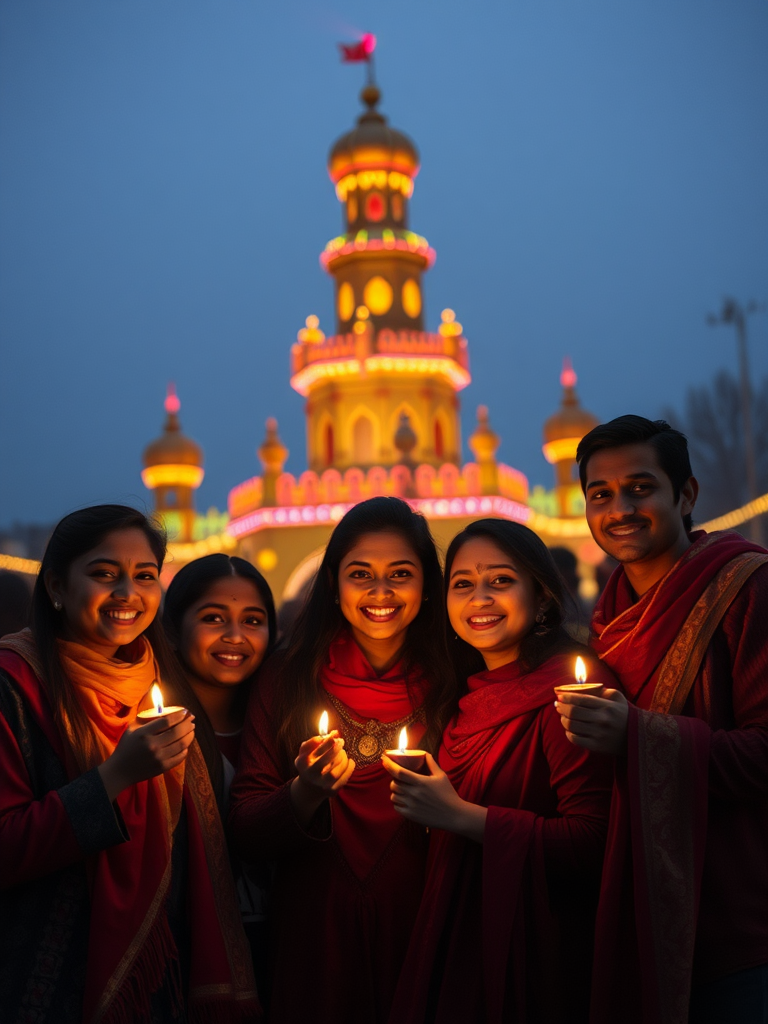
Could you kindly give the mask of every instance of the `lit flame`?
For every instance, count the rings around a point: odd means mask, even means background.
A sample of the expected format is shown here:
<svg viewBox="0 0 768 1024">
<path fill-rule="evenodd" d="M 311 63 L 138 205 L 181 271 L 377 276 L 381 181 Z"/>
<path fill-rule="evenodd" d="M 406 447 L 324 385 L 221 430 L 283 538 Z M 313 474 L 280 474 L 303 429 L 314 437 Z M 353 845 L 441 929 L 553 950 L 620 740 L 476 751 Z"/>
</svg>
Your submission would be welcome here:
<svg viewBox="0 0 768 1024">
<path fill-rule="evenodd" d="M 158 685 L 156 684 L 152 686 L 151 694 L 152 702 L 156 710 L 158 715 L 163 714 L 164 709 L 162 693 Z"/>
<path fill-rule="evenodd" d="M 579 683 L 585 683 L 587 679 L 587 672 L 585 663 L 582 657 L 578 656 L 576 660 L 575 675 L 576 681 Z"/>
<path fill-rule="evenodd" d="M 320 717 L 319 726 L 319 734 L 322 736 L 326 736 L 329 731 L 329 717 L 327 711 L 324 711 Z"/>
<path fill-rule="evenodd" d="M 408 737 L 407 730 L 404 726 L 401 731 L 399 737 L 399 741 L 398 748 L 402 753 L 407 749 L 408 745 Z"/>
</svg>

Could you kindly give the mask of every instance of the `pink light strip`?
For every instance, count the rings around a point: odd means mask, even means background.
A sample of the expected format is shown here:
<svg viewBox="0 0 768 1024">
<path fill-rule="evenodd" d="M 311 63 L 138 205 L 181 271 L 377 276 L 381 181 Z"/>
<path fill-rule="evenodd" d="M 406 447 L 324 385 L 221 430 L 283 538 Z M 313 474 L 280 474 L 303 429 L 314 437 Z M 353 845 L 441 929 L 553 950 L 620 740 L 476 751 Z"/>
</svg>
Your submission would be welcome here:
<svg viewBox="0 0 768 1024">
<path fill-rule="evenodd" d="M 262 508 L 228 523 L 227 532 L 232 536 L 238 538 L 272 527 L 285 527 L 337 523 L 357 502 L 306 506 Z M 533 516 L 533 510 L 527 506 L 500 496 L 484 496 L 422 499 L 406 499 L 412 508 L 431 518 L 454 518 L 462 516 L 483 516 L 494 515 L 526 524 Z"/>
</svg>

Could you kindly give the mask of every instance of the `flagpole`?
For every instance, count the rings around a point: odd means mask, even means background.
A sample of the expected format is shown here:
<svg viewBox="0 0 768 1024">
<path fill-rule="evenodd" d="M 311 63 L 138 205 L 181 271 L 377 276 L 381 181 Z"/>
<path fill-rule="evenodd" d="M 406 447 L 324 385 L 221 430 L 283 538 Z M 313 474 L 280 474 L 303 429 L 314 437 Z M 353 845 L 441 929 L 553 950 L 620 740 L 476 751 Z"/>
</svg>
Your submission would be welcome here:
<svg viewBox="0 0 768 1024">
<path fill-rule="evenodd" d="M 368 55 L 367 62 L 367 86 L 371 87 L 376 85 L 375 79 L 374 58 L 374 53 L 373 51 Z"/>
</svg>

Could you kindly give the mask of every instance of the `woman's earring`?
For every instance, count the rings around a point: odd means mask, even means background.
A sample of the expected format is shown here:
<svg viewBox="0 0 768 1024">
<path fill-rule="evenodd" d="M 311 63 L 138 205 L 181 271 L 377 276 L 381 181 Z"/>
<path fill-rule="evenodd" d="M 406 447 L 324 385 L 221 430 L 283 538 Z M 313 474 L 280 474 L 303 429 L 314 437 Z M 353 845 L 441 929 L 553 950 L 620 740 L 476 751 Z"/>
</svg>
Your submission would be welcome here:
<svg viewBox="0 0 768 1024">
<path fill-rule="evenodd" d="M 62 608 L 62 604 L 58 601 L 54 601 L 53 603 L 54 609 L 59 612 Z"/>
<path fill-rule="evenodd" d="M 546 622 L 546 612 L 542 609 L 540 609 L 535 617 L 536 627 L 533 632 L 535 636 L 542 637 L 547 635 L 551 627 Z"/>
<path fill-rule="evenodd" d="M 454 633 L 454 640 L 457 641 L 459 640 L 458 634 L 456 633 Z"/>
<path fill-rule="evenodd" d="M 429 599 L 428 595 L 427 597 L 426 595 L 424 598 L 423 596 L 422 603 L 423 603 L 427 602 Z"/>
<path fill-rule="evenodd" d="M 339 605 L 339 598 L 337 595 L 334 600 L 336 605 Z"/>
</svg>

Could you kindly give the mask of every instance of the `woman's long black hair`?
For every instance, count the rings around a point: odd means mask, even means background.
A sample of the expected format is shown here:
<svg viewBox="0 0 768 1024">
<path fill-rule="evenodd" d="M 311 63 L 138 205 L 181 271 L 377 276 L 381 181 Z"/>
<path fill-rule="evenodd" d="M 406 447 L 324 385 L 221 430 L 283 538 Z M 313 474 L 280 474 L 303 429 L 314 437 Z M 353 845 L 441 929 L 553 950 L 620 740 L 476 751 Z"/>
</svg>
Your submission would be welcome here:
<svg viewBox="0 0 768 1024">
<path fill-rule="evenodd" d="M 422 606 L 407 630 L 402 655 L 407 684 L 422 679 L 427 683 L 424 710 L 427 731 L 423 741 L 429 750 L 436 751 L 454 696 L 455 680 L 445 641 L 445 612 L 440 564 L 427 521 L 404 501 L 394 497 L 374 497 L 351 508 L 334 529 L 304 606 L 295 623 L 282 657 L 275 723 L 279 744 L 287 766 L 291 766 L 301 743 L 316 732 L 318 715 L 323 705 L 320 693 L 320 671 L 327 658 L 330 645 L 346 622 L 337 603 L 339 570 L 343 559 L 365 534 L 396 532 L 412 547 L 420 562 L 424 577 Z"/>
<path fill-rule="evenodd" d="M 31 626 L 42 666 L 42 682 L 47 691 L 54 716 L 63 734 L 70 737 L 79 763 L 91 768 L 101 763 L 103 757 L 87 716 L 60 662 L 56 640 L 65 636 L 65 620 L 62 613 L 55 610 L 45 584 L 47 573 L 65 581 L 73 562 L 99 545 L 108 534 L 133 529 L 143 532 L 161 570 L 166 552 L 166 536 L 161 526 L 137 509 L 121 505 L 97 505 L 74 512 L 63 518 L 56 526 L 46 548 L 33 592 Z M 190 691 L 167 642 L 158 615 L 143 632 L 153 649 L 164 684 L 189 707 L 187 701 Z M 211 731 L 211 750 L 202 731 L 195 733 L 207 763 L 216 745 Z"/>
<path fill-rule="evenodd" d="M 518 657 L 522 668 L 527 673 L 538 667 L 556 653 L 584 650 L 583 646 L 572 639 L 563 626 L 569 598 L 565 583 L 547 547 L 537 534 L 521 524 L 507 520 L 488 518 L 473 522 L 453 538 L 446 553 L 445 576 L 446 598 L 451 585 L 450 579 L 453 563 L 460 549 L 468 542 L 476 538 L 488 539 L 509 556 L 515 566 L 530 575 L 538 599 L 547 598 L 549 603 L 543 613 L 543 622 L 536 623 L 521 643 Z M 449 644 L 458 678 L 458 692 L 465 692 L 467 677 L 484 670 L 485 664 L 480 652 L 456 635 L 448 621 Z"/>
</svg>

